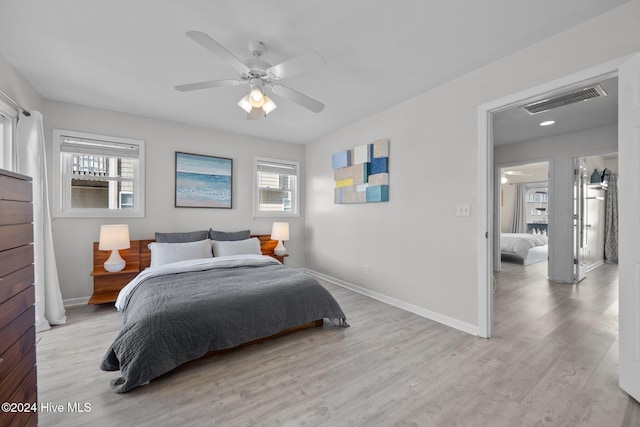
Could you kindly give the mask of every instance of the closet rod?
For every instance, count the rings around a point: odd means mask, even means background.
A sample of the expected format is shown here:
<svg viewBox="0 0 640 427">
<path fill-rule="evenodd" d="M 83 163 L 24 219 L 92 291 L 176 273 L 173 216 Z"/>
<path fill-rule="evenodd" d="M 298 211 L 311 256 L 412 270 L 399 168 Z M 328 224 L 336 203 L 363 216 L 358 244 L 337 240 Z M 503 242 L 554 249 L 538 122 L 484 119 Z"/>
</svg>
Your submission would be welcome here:
<svg viewBox="0 0 640 427">
<path fill-rule="evenodd" d="M 26 116 L 30 116 L 31 114 L 30 112 L 23 107 L 16 101 L 5 92 L 1 89 L 0 88 L 0 93 L 3 97 L 14 105 L 18 110 L 23 112 Z"/>
</svg>

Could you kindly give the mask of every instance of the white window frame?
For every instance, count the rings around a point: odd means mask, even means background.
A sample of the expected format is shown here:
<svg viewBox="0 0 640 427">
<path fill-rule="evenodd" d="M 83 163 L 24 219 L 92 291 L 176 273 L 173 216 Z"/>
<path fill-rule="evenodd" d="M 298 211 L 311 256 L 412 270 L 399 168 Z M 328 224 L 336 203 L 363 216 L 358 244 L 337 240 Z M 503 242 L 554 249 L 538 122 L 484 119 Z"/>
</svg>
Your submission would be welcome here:
<svg viewBox="0 0 640 427">
<path fill-rule="evenodd" d="M 140 140 L 110 136 L 60 129 L 53 129 L 53 136 L 52 140 L 53 152 L 52 172 L 53 176 L 53 217 L 78 218 L 90 218 L 113 217 L 118 218 L 145 217 L 145 140 Z M 93 140 L 122 144 L 134 145 L 138 147 L 138 161 L 134 173 L 133 183 L 134 189 L 134 208 L 130 209 L 75 208 L 71 208 L 71 180 L 69 168 L 69 164 L 65 165 L 62 156 L 62 143 L 63 137 Z"/>
<path fill-rule="evenodd" d="M 16 129 L 18 114 L 17 110 L 1 100 L 0 101 L 0 115 L 4 117 L 1 119 L 5 122 L 0 130 L 2 134 L 0 136 L 0 168 L 11 171 L 16 171 L 14 147 L 14 140 L 16 133 Z"/>
<path fill-rule="evenodd" d="M 256 156 L 254 159 L 254 182 L 253 213 L 254 217 L 272 217 L 276 218 L 293 217 L 300 217 L 300 175 L 301 177 L 300 163 L 296 161 L 261 157 Z M 260 204 L 260 193 L 258 183 L 258 167 L 261 162 L 295 166 L 296 172 L 295 187 L 292 192 L 294 200 L 291 201 L 291 212 L 272 212 L 274 211 L 264 212 L 259 210 Z"/>
</svg>

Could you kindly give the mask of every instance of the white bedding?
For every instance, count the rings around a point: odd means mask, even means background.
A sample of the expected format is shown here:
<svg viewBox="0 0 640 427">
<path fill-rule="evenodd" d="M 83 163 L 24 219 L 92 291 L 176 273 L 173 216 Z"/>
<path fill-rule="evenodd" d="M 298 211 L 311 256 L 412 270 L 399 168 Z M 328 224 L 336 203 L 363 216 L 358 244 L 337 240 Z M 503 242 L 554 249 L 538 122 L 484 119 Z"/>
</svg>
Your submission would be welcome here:
<svg viewBox="0 0 640 427">
<path fill-rule="evenodd" d="M 501 253 L 506 254 L 515 255 L 524 259 L 526 259 L 530 249 L 539 246 L 544 246 L 548 244 L 548 236 L 541 234 L 517 233 L 501 233 Z"/>
<path fill-rule="evenodd" d="M 162 275 L 193 271 L 201 271 L 216 268 L 223 268 L 249 266 L 257 266 L 271 264 L 279 264 L 279 261 L 272 257 L 263 255 L 256 255 L 242 254 L 244 255 L 223 256 L 219 257 L 187 260 L 166 264 L 156 267 L 150 267 L 141 272 L 121 290 L 116 301 L 115 305 L 118 311 L 124 312 L 128 295 L 145 279 Z"/>
</svg>

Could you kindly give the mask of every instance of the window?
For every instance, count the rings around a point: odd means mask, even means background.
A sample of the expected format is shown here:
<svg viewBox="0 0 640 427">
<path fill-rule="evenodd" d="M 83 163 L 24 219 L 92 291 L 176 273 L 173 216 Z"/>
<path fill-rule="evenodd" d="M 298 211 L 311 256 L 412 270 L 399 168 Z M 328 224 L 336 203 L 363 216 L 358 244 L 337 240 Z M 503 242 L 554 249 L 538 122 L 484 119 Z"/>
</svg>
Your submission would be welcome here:
<svg viewBox="0 0 640 427">
<path fill-rule="evenodd" d="M 16 110 L 1 101 L 0 102 L 0 168 L 12 171 L 14 168 L 13 155 L 14 157 L 13 148 L 13 137 L 17 114 Z"/>
<path fill-rule="evenodd" d="M 299 162 L 255 157 L 254 217 L 276 217 L 299 216 L 298 206 L 299 192 Z"/>
<path fill-rule="evenodd" d="M 54 129 L 53 138 L 54 162 L 54 178 L 57 183 L 54 208 L 56 217 L 144 217 L 144 141 Z"/>
</svg>

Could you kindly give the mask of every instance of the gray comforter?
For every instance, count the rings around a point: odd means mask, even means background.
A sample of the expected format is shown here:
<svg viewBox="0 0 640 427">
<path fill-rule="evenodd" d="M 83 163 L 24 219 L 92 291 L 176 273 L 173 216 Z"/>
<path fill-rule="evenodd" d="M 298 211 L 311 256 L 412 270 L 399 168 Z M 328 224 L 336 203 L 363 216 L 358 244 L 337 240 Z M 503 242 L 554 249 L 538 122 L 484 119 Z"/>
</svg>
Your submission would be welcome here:
<svg viewBox="0 0 640 427">
<path fill-rule="evenodd" d="M 231 348 L 240 344 L 275 334 L 285 329 L 305 324 L 318 319 L 329 318 L 347 327 L 345 315 L 331 294 L 313 278 L 303 273 L 278 265 L 214 269 L 165 275 L 149 278 L 141 282 L 129 296 L 121 330 L 103 358 L 101 369 L 107 371 L 121 370 L 121 376 L 111 381 L 113 392 L 122 393 L 144 384 L 184 363 L 201 357 L 209 351 Z"/>
</svg>

